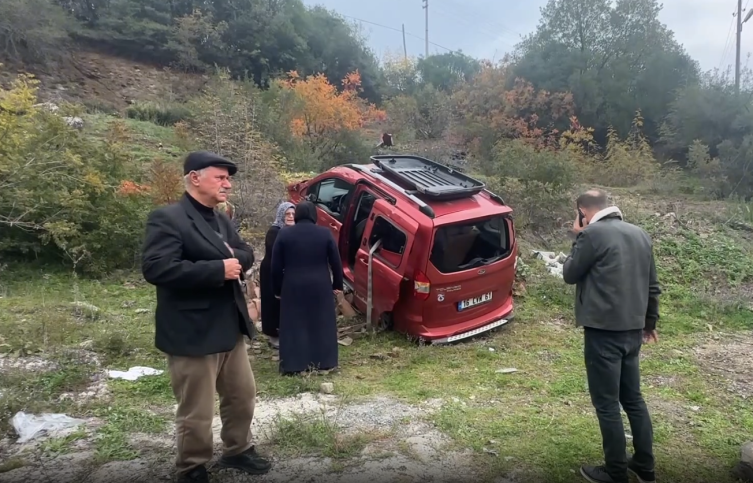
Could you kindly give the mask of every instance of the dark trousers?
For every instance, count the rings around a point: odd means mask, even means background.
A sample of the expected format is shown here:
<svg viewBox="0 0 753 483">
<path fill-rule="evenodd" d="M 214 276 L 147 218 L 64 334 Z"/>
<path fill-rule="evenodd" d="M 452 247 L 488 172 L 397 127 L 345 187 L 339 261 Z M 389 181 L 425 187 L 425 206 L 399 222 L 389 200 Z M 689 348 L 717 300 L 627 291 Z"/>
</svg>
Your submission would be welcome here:
<svg viewBox="0 0 753 483">
<path fill-rule="evenodd" d="M 652 423 L 640 389 L 640 376 L 639 361 L 643 330 L 619 331 L 610 331 L 584 328 L 584 354 L 589 392 L 598 418 L 602 436 L 606 470 L 615 482 L 628 483 L 627 465 L 626 438 L 620 410 L 621 404 L 628 417 L 633 438 L 634 453 L 633 462 L 638 470 L 654 471 L 653 440 Z"/>
</svg>

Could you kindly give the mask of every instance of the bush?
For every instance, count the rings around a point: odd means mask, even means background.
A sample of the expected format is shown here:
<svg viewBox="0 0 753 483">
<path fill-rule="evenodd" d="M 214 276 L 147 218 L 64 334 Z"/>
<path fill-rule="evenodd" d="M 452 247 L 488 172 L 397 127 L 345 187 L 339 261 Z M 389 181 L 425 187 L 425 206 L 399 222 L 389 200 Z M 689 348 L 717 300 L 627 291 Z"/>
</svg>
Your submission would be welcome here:
<svg viewBox="0 0 753 483">
<path fill-rule="evenodd" d="M 412 96 L 398 96 L 386 102 L 386 110 L 393 132 L 407 139 L 437 139 L 442 137 L 449 126 L 451 118 L 451 104 L 449 95 L 429 85 L 424 85 Z"/>
<path fill-rule="evenodd" d="M 62 261 L 73 267 L 97 274 L 121 267 L 131 267 L 140 248 L 144 217 L 149 207 L 148 200 L 134 195 L 143 189 L 131 180 L 139 175 L 125 147 L 129 141 L 123 122 L 113 122 L 105 140 L 94 139 L 68 126 L 60 115 L 34 108 L 36 101 L 36 81 L 26 76 L 19 76 L 10 89 L 0 91 L 0 130 L 3 140 L 0 149 L 0 257 L 28 259 L 29 255 L 48 261 Z"/>
<path fill-rule="evenodd" d="M 515 211 L 516 228 L 541 234 L 550 232 L 560 227 L 572 217 L 573 192 L 578 175 L 577 166 L 571 152 L 546 149 L 539 150 L 521 140 L 505 141 L 498 142 L 494 149 L 493 158 L 496 174 L 489 179 L 490 189 L 495 190 Z"/>
<path fill-rule="evenodd" d="M 192 112 L 187 106 L 180 104 L 163 104 L 151 102 L 138 102 L 129 106 L 126 111 L 126 116 L 131 119 L 149 122 L 163 126 L 174 126 L 176 123 L 190 120 L 192 116 Z"/>
</svg>

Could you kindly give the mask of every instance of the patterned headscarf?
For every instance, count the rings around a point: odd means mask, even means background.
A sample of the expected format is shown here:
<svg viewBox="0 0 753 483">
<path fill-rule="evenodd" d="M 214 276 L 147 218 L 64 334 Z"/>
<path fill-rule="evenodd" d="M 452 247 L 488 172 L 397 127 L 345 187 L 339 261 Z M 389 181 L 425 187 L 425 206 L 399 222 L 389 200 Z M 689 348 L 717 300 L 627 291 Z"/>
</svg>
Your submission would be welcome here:
<svg viewBox="0 0 753 483">
<path fill-rule="evenodd" d="M 273 226 L 276 226 L 282 229 L 285 225 L 285 212 L 291 208 L 295 208 L 295 204 L 288 202 L 284 202 L 279 205 L 277 209 L 276 216 Z"/>
</svg>

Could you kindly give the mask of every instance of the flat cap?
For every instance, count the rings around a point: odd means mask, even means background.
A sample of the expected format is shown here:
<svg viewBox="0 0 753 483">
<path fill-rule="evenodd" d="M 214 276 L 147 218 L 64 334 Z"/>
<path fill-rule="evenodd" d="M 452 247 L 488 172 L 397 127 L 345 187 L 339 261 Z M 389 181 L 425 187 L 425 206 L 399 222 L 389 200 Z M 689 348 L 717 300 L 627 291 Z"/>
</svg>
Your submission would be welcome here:
<svg viewBox="0 0 753 483">
<path fill-rule="evenodd" d="M 209 167 L 222 167 L 227 168 L 230 176 L 233 176 L 238 170 L 237 165 L 231 161 L 214 153 L 206 151 L 196 151 L 189 154 L 185 157 L 183 171 L 185 176 L 192 171 L 197 171 Z"/>
</svg>

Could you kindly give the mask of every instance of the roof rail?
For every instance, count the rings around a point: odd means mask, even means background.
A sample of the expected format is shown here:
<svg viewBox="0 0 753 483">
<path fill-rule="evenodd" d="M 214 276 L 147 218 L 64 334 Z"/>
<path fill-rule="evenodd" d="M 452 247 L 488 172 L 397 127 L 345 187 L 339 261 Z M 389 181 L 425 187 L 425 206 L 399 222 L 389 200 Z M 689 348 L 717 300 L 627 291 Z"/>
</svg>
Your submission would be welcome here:
<svg viewBox="0 0 753 483">
<path fill-rule="evenodd" d="M 446 201 L 470 197 L 481 192 L 485 187 L 484 183 L 445 165 L 420 156 L 399 154 L 400 155 L 377 155 L 371 156 L 371 160 L 379 169 L 384 176 L 393 179 L 407 188 L 438 201 Z"/>
<path fill-rule="evenodd" d="M 372 169 L 368 169 L 366 166 L 354 164 L 347 164 L 343 166 L 368 174 L 389 186 L 405 196 L 419 207 L 419 211 L 431 218 L 435 218 L 435 211 L 427 204 L 409 191 L 401 187 L 381 174 Z"/>
</svg>

